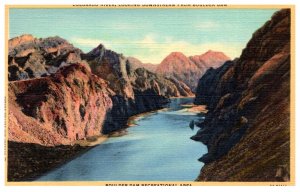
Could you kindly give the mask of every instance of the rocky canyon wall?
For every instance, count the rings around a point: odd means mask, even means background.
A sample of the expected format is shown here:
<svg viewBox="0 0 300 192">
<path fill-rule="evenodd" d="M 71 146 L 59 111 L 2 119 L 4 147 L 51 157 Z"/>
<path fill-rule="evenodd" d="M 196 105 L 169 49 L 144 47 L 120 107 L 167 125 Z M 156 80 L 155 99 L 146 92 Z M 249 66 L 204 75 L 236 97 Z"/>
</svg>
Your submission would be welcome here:
<svg viewBox="0 0 300 192">
<path fill-rule="evenodd" d="M 86 54 L 65 40 L 59 37 L 35 38 L 31 35 L 23 35 L 9 40 L 8 70 L 9 88 L 9 119 L 8 140 L 18 142 L 36 143 L 44 145 L 68 144 L 76 140 L 83 139 L 93 136 L 110 133 L 125 127 L 130 116 L 140 113 L 162 108 L 168 103 L 170 97 L 187 96 L 194 95 L 184 83 L 158 75 L 143 68 L 134 68 L 128 59 L 122 55 L 107 49 L 101 44 Z"/>
<path fill-rule="evenodd" d="M 208 153 L 201 157 L 199 160 L 205 163 L 197 180 L 200 181 L 289 181 L 290 177 L 290 82 L 291 75 L 290 72 L 291 59 L 290 52 L 290 38 L 291 34 L 290 27 L 291 23 L 290 10 L 286 9 L 275 13 L 270 20 L 254 33 L 239 59 L 227 63 L 220 68 L 208 70 L 200 80 L 197 88 L 195 104 L 204 104 L 208 106 L 209 111 L 204 122 L 200 125 L 200 129 L 192 139 L 199 141 L 207 145 L 208 149 Z"/>
</svg>

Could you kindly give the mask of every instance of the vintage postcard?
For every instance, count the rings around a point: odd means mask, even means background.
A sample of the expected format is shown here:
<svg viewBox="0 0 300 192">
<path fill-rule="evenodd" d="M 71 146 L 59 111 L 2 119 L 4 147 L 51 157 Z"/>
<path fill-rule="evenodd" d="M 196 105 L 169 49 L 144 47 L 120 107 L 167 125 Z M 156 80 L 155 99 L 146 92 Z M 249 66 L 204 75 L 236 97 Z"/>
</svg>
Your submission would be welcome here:
<svg viewBox="0 0 300 192">
<path fill-rule="evenodd" d="M 294 23 L 295 8 L 291 5 L 152 5 L 6 5 L 6 154 L 5 175 L 6 185 L 91 185 L 114 186 L 191 186 L 214 185 L 295 185 L 295 151 L 294 100 L 295 34 Z"/>
</svg>

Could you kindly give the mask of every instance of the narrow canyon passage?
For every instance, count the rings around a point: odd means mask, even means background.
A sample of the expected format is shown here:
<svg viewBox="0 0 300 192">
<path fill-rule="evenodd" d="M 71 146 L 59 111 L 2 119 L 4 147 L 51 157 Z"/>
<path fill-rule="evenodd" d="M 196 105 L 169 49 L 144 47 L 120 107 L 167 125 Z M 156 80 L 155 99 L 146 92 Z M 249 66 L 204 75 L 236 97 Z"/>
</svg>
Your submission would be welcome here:
<svg viewBox="0 0 300 192">
<path fill-rule="evenodd" d="M 189 104 L 193 102 L 193 98 L 178 98 L 172 99 L 167 109 L 162 110 L 141 116 L 136 118 L 134 123 L 137 125 L 128 129 L 128 134 L 121 137 L 114 137 L 92 149 L 71 161 L 37 179 L 37 181 L 133 181 L 192 181 L 196 179 L 203 164 L 196 160 L 202 155 L 208 152 L 206 146 L 198 142 L 193 141 L 189 138 L 195 134 L 198 129 L 190 130 L 189 125 L 190 120 L 199 120 L 199 115 L 188 111 L 182 104 Z"/>
</svg>

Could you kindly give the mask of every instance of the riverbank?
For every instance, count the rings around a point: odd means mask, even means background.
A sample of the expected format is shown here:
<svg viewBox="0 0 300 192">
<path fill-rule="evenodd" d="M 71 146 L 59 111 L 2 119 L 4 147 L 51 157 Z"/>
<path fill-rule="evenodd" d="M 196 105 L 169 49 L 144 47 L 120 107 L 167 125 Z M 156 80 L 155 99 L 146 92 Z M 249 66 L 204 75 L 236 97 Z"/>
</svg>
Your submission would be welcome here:
<svg viewBox="0 0 300 192">
<path fill-rule="evenodd" d="M 155 110 L 135 115 L 130 117 L 128 121 L 127 127 L 124 128 L 106 135 L 100 135 L 87 138 L 83 140 L 79 140 L 74 142 L 69 145 L 63 145 L 51 147 L 48 147 L 36 144 L 9 142 L 9 159 L 10 157 L 8 168 L 8 181 L 31 181 L 35 180 L 47 172 L 57 169 L 68 162 L 73 160 L 95 147 L 100 145 L 104 142 L 113 137 L 120 137 L 128 134 L 128 128 L 138 125 L 138 122 L 141 118 L 146 117 L 160 111 L 160 112 L 167 111 L 169 108 L 162 108 L 164 109 Z M 190 107 L 182 105 L 181 106 L 186 109 L 191 109 L 196 106 Z"/>
<path fill-rule="evenodd" d="M 124 130 L 120 131 L 116 131 L 108 135 L 101 135 L 90 137 L 84 140 L 80 140 L 76 141 L 69 145 L 49 146 L 45 146 L 37 144 L 31 143 L 20 143 L 16 142 L 8 141 L 8 162 L 7 181 L 32 181 L 47 172 L 54 169 L 59 167 L 64 164 L 72 160 L 96 146 L 101 144 L 106 141 L 110 137 L 121 136 L 121 134 Z"/>
<path fill-rule="evenodd" d="M 54 146 L 48 147 L 37 144 L 31 143 L 20 143 L 16 142 L 8 141 L 8 164 L 7 177 L 7 181 L 33 181 L 44 173 L 54 169 L 87 151 L 92 148 L 78 145 L 80 144 L 70 145 L 64 145 Z"/>
<path fill-rule="evenodd" d="M 176 99 L 179 98 L 177 99 L 186 98 L 195 98 L 195 94 L 193 92 L 193 95 L 187 96 L 182 96 L 170 97 L 170 99 Z"/>
<path fill-rule="evenodd" d="M 109 135 L 100 135 L 96 136 L 90 137 L 89 138 L 81 140 L 78 140 L 76 141 L 72 144 L 70 145 L 76 145 L 76 144 L 81 146 L 82 147 L 90 147 L 101 144 L 102 143 L 106 141 L 109 137 Z"/>
<path fill-rule="evenodd" d="M 183 107 L 187 108 L 187 111 L 190 112 L 198 113 L 202 113 L 204 114 L 208 112 L 207 108 L 206 110 L 206 105 L 198 105 L 190 104 L 186 104 L 184 105 L 180 105 Z"/>
<path fill-rule="evenodd" d="M 89 150 L 96 146 L 101 144 L 106 141 L 109 137 L 113 137 L 125 135 L 123 130 L 112 132 L 112 133 L 108 135 L 100 135 L 87 138 L 83 140 L 78 140 L 74 142 L 69 145 L 47 146 L 31 143 L 23 143 L 8 141 L 8 158 L 7 181 L 32 181 L 49 171 L 59 167 L 64 164 L 74 159 Z"/>
<path fill-rule="evenodd" d="M 23 143 L 8 141 L 8 158 L 7 181 L 11 182 L 26 181 L 32 181 L 49 171 L 55 169 L 68 162 L 74 159 L 94 147 L 103 143 L 112 137 L 119 137 L 123 136 L 127 134 L 127 128 L 137 125 L 133 123 L 137 118 L 145 116 L 164 109 L 160 109 L 158 110 L 150 111 L 132 116 L 128 119 L 128 123 L 127 127 L 113 132 L 109 134 L 105 135 L 104 134 L 90 137 L 85 139 L 75 141 L 69 145 L 47 146 L 31 143 Z"/>
<path fill-rule="evenodd" d="M 172 99 L 169 107 L 158 112 L 142 114 L 134 117 L 136 126 L 127 128 L 128 135 L 110 138 L 105 143 L 95 146 L 90 150 L 69 162 L 45 174 L 37 179 L 36 182 L 59 181 L 116 181 L 188 181 L 193 182 L 198 175 L 199 169 L 202 165 L 198 160 L 199 153 L 204 155 L 207 151 L 207 146 L 189 139 L 192 135 L 196 134 L 197 129 L 191 130 L 188 125 L 192 120 L 196 120 L 203 115 L 188 112 L 180 105 L 191 103 L 194 99 Z"/>
<path fill-rule="evenodd" d="M 136 120 L 142 117 L 144 117 L 152 114 L 156 112 L 163 111 L 167 110 L 167 108 L 161 108 L 163 109 L 154 110 L 147 112 L 142 113 L 129 117 L 126 129 L 130 127 L 138 125 L 136 123 Z"/>
</svg>

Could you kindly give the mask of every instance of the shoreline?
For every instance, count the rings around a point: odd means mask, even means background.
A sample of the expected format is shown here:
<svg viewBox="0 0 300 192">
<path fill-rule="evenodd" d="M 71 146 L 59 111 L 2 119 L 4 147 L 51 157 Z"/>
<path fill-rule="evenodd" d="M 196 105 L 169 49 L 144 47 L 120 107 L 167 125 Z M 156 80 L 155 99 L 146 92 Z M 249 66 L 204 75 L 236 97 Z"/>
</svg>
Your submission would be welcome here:
<svg viewBox="0 0 300 192">
<path fill-rule="evenodd" d="M 93 147 L 84 147 L 77 144 L 73 145 L 44 146 L 38 144 L 32 143 L 20 143 L 12 141 L 8 141 L 8 158 L 10 159 L 7 163 L 7 182 L 12 182 L 33 181 L 42 176 L 46 173 L 57 168 L 70 161 L 78 157 Z"/>
<path fill-rule="evenodd" d="M 132 116 L 128 118 L 127 123 L 127 127 L 123 129 L 131 128 L 130 127 L 138 125 L 138 124 L 133 123 L 136 121 L 134 120 L 140 117 L 144 117 L 152 114 L 156 112 L 162 111 L 168 109 L 165 107 L 160 109 L 150 111 L 137 114 Z"/>
<path fill-rule="evenodd" d="M 23 181 L 39 182 L 35 180 L 47 173 L 58 168 L 63 165 L 75 159 L 83 154 L 89 150 L 105 142 L 111 137 L 119 137 L 123 136 L 127 134 L 127 129 L 138 124 L 129 123 L 135 119 L 142 116 L 149 115 L 154 112 L 167 109 L 165 108 L 162 109 L 154 110 L 134 115 L 128 118 L 126 127 L 111 133 L 110 134 L 93 136 L 85 139 L 75 141 L 65 145 L 48 146 L 44 146 L 39 144 L 33 143 L 23 143 L 11 141 L 8 141 L 8 158 L 11 159 L 7 161 L 7 173 L 6 177 L 8 182 L 25 182 Z"/>
<path fill-rule="evenodd" d="M 195 98 L 196 97 L 195 94 L 192 96 L 183 96 L 173 97 L 169 97 L 170 99 L 183 98 Z"/>
<path fill-rule="evenodd" d="M 202 113 L 205 114 L 208 112 L 207 107 L 206 105 L 200 105 L 190 104 L 192 105 L 187 104 L 185 105 L 180 105 L 186 108 L 188 112 Z"/>
<path fill-rule="evenodd" d="M 109 135 L 97 135 L 95 136 L 89 137 L 85 139 L 79 140 L 74 141 L 74 142 L 70 144 L 72 145 L 76 145 L 76 144 L 81 146 L 82 147 L 91 147 L 96 146 L 106 141 L 109 137 Z"/>
<path fill-rule="evenodd" d="M 167 110 L 167 106 L 163 108 L 159 109 L 141 113 L 132 116 L 128 118 L 127 122 L 127 126 L 123 128 L 105 135 L 103 134 L 90 137 L 85 139 L 79 140 L 73 142 L 68 145 L 46 146 L 41 145 L 32 143 L 20 143 L 12 141 L 8 141 L 9 158 L 14 159 L 8 161 L 7 172 L 7 182 L 14 182 L 29 181 L 36 182 L 35 180 L 47 173 L 58 168 L 63 165 L 75 159 L 89 150 L 98 145 L 100 145 L 106 141 L 111 137 L 120 137 L 128 134 L 127 128 L 139 125 L 135 123 L 136 119 L 150 115 L 156 112 Z M 194 98 L 192 97 L 179 97 L 182 98 Z M 18 163 L 14 162 L 18 161 Z"/>
</svg>

